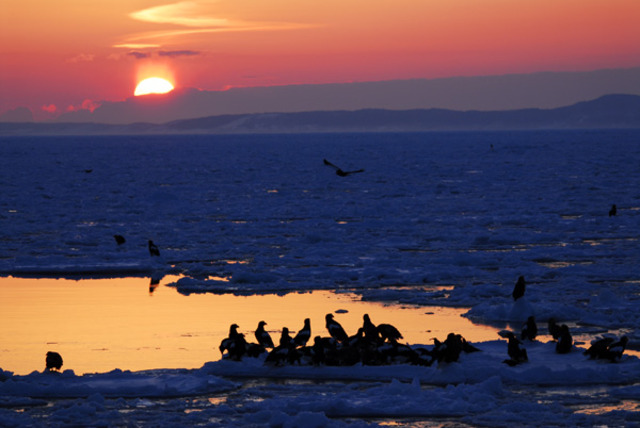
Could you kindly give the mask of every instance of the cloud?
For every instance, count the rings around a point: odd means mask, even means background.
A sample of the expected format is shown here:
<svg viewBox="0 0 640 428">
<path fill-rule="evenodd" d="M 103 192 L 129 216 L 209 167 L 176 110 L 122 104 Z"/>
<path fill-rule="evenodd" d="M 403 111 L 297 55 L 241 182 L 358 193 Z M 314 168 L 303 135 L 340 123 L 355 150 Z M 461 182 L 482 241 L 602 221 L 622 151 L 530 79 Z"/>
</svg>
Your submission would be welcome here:
<svg viewBox="0 0 640 428">
<path fill-rule="evenodd" d="M 158 24 L 164 24 L 164 28 L 158 31 L 144 32 L 131 35 L 114 46 L 132 49 L 143 49 L 153 47 L 158 47 L 162 44 L 170 43 L 175 45 L 175 38 L 191 35 L 202 34 L 213 34 L 227 32 L 252 32 L 297 30 L 317 27 L 317 24 L 304 24 L 288 22 L 265 22 L 230 19 L 217 15 L 214 6 L 217 0 L 192 0 L 177 2 L 160 6 L 156 6 L 130 13 L 129 17 L 136 20 Z M 192 55 L 185 52 L 184 55 Z M 171 52 L 168 56 L 174 56 Z"/>
<path fill-rule="evenodd" d="M 40 108 L 44 111 L 50 113 L 54 113 L 58 110 L 55 104 L 51 104 L 47 105 L 44 105 Z"/>
<path fill-rule="evenodd" d="M 114 48 L 120 48 L 135 49 L 156 48 L 160 47 L 160 45 L 158 44 L 142 43 L 123 43 L 125 44 L 121 44 L 113 45 Z"/>
<path fill-rule="evenodd" d="M 227 19 L 214 17 L 206 14 L 203 8 L 202 2 L 190 1 L 183 1 L 181 2 L 153 7 L 134 12 L 129 15 L 132 19 L 148 22 L 168 24 L 172 24 L 190 27 L 225 27 L 231 25 Z"/>
<path fill-rule="evenodd" d="M 183 56 L 193 56 L 202 54 L 198 51 L 188 50 L 177 50 L 175 51 L 159 51 L 158 54 L 160 56 L 172 57 Z"/>
<path fill-rule="evenodd" d="M 132 56 L 137 59 L 142 59 L 150 57 L 152 55 L 149 53 L 136 51 L 132 51 L 127 53 L 128 56 Z"/>
<path fill-rule="evenodd" d="M 234 27 L 218 28 L 197 28 L 177 30 L 169 30 L 143 33 L 132 36 L 128 39 L 132 42 L 143 40 L 177 37 L 187 35 L 212 33 L 235 32 L 270 31 L 280 31 L 306 29 L 316 27 L 315 25 L 290 23 L 244 23 L 236 22 Z M 129 45 L 128 43 L 117 46 Z"/>
<path fill-rule="evenodd" d="M 81 104 L 82 105 L 77 106 L 69 105 L 66 110 L 67 112 L 71 112 L 83 110 L 87 110 L 93 113 L 97 108 L 101 106 L 101 103 L 89 99 L 85 99 Z"/>
<path fill-rule="evenodd" d="M 88 62 L 92 61 L 95 59 L 95 55 L 91 54 L 88 54 L 82 53 L 80 54 L 67 60 L 67 62 L 71 63 Z"/>
</svg>

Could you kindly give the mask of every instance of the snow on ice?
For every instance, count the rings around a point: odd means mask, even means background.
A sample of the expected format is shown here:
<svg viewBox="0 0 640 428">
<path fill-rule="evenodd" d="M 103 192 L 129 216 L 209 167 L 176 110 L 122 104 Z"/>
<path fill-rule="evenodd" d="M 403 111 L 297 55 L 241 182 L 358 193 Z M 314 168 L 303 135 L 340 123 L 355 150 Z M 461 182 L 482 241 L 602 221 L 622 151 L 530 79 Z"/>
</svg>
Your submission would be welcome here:
<svg viewBox="0 0 640 428">
<path fill-rule="evenodd" d="M 466 315 L 475 322 L 516 330 L 527 317 L 534 314 L 542 331 L 551 316 L 568 325 L 575 336 L 594 339 L 606 335 L 630 337 L 628 350 L 638 349 L 639 301 L 640 133 L 619 131 L 390 134 L 1 138 L 0 151 L 5 164 L 0 172 L 0 276 L 73 276 L 181 275 L 171 286 L 181 293 L 282 293 L 317 289 L 356 292 L 364 299 L 424 306 L 450 306 L 470 308 Z M 474 343 L 482 352 L 462 354 L 459 361 L 421 366 L 407 364 L 337 367 L 306 365 L 265 366 L 264 357 L 209 361 L 199 369 L 128 371 L 75 375 L 71 370 L 17 376 L 6 369 L 0 373 L 0 424 L 4 426 L 56 426 L 68 424 L 100 426 L 148 425 L 153 426 L 366 426 L 395 422 L 405 426 L 640 425 L 640 361 L 627 351 L 619 363 L 588 359 L 582 352 L 590 344 L 583 339 L 568 355 L 557 354 L 552 339 L 542 333 L 537 341 L 525 343 L 529 361 L 512 367 L 502 363 L 507 357 L 505 339 Z M 515 281 L 522 274 L 528 282 L 525 297 L 514 302 L 510 295 Z M 342 178 L 322 163 L 324 158 L 361 173 Z M 146 244 L 150 238 L 160 247 L 160 257 L 150 257 Z M 127 237 L 124 245 L 115 244 L 114 233 Z M 607 215 L 612 204 L 617 204 L 617 215 Z M 432 343 L 410 345 L 432 349 Z"/>
</svg>

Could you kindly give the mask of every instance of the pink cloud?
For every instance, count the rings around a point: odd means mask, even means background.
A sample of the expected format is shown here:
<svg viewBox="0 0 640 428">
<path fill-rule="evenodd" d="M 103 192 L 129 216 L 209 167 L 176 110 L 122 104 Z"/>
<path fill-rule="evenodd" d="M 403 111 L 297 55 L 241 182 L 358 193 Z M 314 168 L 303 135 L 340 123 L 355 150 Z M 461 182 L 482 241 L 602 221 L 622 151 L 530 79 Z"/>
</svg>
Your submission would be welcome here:
<svg viewBox="0 0 640 428">
<path fill-rule="evenodd" d="M 82 110 L 89 110 L 91 113 L 101 105 L 100 103 L 89 99 L 85 99 L 79 106 L 69 105 L 66 110 L 68 112 L 72 112 Z"/>
<path fill-rule="evenodd" d="M 92 112 L 99 107 L 102 105 L 98 102 L 93 101 L 89 99 L 86 99 L 82 102 L 81 107 L 83 109 L 88 110 Z"/>
<path fill-rule="evenodd" d="M 42 110 L 47 112 L 50 113 L 54 113 L 58 110 L 55 104 L 50 104 L 48 105 L 43 105 L 41 108 Z"/>
</svg>

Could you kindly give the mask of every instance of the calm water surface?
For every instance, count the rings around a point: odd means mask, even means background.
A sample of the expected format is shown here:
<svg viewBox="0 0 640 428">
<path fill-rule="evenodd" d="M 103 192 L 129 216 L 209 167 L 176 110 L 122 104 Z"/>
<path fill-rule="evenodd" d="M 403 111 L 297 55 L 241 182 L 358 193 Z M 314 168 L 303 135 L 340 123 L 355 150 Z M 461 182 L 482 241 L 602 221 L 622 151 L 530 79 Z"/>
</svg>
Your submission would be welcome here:
<svg viewBox="0 0 640 428">
<path fill-rule="evenodd" d="M 205 362 L 220 359 L 218 344 L 227 336 L 230 323 L 237 323 L 249 341 L 254 341 L 253 333 L 259 321 L 264 320 L 275 341 L 279 338 L 283 326 L 294 332 L 302 327 L 304 318 L 310 317 L 313 335 L 327 335 L 324 323 L 325 314 L 332 312 L 348 333 L 353 335 L 362 324 L 362 315 L 368 313 L 374 323 L 391 323 L 400 329 L 406 342 L 413 344 L 431 344 L 433 336 L 443 340 L 450 331 L 458 332 L 472 342 L 498 339 L 495 328 L 477 325 L 460 316 L 466 309 L 433 307 L 420 308 L 361 301 L 356 295 L 323 291 L 277 295 L 236 296 L 229 294 L 193 294 L 185 297 L 166 285 L 178 278 L 165 277 L 157 288 L 151 292 L 148 278 L 86 279 L 80 280 L 56 279 L 6 278 L 0 278 L 0 300 L 3 304 L 2 327 L 0 334 L 0 368 L 22 374 L 44 369 L 44 356 L 48 350 L 58 351 L 64 358 L 64 369 L 71 369 L 77 374 L 109 371 L 116 368 L 130 370 L 165 368 L 200 368 Z"/>
</svg>

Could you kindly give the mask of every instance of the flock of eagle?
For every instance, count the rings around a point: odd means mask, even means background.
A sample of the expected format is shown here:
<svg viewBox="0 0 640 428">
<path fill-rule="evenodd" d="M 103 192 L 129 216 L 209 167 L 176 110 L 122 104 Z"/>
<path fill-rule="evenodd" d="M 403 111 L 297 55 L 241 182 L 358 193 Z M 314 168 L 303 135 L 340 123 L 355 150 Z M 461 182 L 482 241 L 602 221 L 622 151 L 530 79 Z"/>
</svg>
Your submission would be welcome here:
<svg viewBox="0 0 640 428">
<path fill-rule="evenodd" d="M 266 352 L 265 364 L 274 365 L 294 364 L 307 365 L 348 366 L 360 363 L 366 365 L 409 364 L 430 366 L 434 363 L 448 363 L 458 361 L 460 354 L 481 351 L 458 334 L 450 333 L 443 342 L 434 337 L 434 346 L 430 349 L 398 343 L 403 337 L 395 326 L 388 324 L 374 324 L 368 314 L 364 314 L 362 327 L 352 336 L 348 336 L 343 327 L 334 319 L 333 314 L 326 314 L 325 324 L 329 337 L 315 336 L 311 345 L 309 343 L 311 336 L 310 318 L 305 319 L 303 327 L 292 337 L 288 329 L 284 326 L 277 347 L 265 327 L 266 321 L 260 321 L 254 334 L 257 343 L 248 343 L 243 333 L 239 333 L 237 324 L 231 324 L 228 337 L 221 341 L 219 349 L 224 358 L 240 361 L 244 357 L 257 357 Z M 511 331 L 501 331 L 498 335 L 508 339 L 507 352 L 509 358 L 502 362 L 508 365 L 515 366 L 528 361 L 528 357 L 524 342 L 536 340 L 538 329 L 534 316 L 530 316 L 523 325 L 519 335 Z M 628 342 L 628 338 L 624 336 L 619 339 L 607 337 L 594 340 L 584 354 L 590 358 L 619 362 Z M 559 355 L 571 352 L 574 347 L 572 336 L 567 325 L 558 325 L 552 317 L 548 322 L 549 333 L 556 343 L 555 350 Z M 512 293 L 515 302 L 524 296 L 526 284 L 524 277 L 520 275 Z"/>
</svg>

